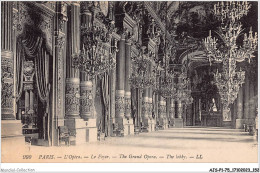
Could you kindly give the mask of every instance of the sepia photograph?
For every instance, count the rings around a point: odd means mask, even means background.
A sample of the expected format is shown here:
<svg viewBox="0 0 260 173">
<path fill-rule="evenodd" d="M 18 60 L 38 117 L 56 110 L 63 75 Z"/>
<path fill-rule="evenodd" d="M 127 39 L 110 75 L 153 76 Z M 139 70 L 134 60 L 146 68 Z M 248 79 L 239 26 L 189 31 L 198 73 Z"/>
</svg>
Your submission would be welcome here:
<svg viewBox="0 0 260 173">
<path fill-rule="evenodd" d="M 1 163 L 242 163 L 258 163 L 258 1 L 1 1 Z M 245 169 L 245 172 L 259 172 L 259 167 Z M 236 172 L 238 168 L 227 168 L 229 172 Z M 8 172 L 3 168 L 1 172 Z M 226 170 L 214 170 L 220 172 Z"/>
</svg>

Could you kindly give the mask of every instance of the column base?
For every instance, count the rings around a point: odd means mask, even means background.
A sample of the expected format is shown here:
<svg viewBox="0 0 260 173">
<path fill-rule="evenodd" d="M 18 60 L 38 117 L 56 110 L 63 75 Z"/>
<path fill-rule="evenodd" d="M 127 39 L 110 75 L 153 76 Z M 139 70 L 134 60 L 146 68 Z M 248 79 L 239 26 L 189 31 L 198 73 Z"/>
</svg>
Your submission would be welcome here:
<svg viewBox="0 0 260 173">
<path fill-rule="evenodd" d="M 126 120 L 128 119 L 121 117 L 119 117 L 115 119 L 117 124 L 117 129 L 113 129 L 113 136 L 121 136 L 134 135 L 134 128 L 133 119 Z"/>
<path fill-rule="evenodd" d="M 64 124 L 70 129 L 68 130 L 75 131 L 76 135 L 74 140 L 70 143 L 73 145 L 84 144 L 84 143 L 97 141 L 97 132 L 96 123 L 96 119 L 90 119 L 87 121 L 82 120 L 84 119 L 65 119 L 65 120 Z"/>
<path fill-rule="evenodd" d="M 124 119 L 123 118 L 124 128 L 124 135 L 134 135 L 134 128 L 133 119 L 128 119 L 130 120 Z"/>
<path fill-rule="evenodd" d="M 183 128 L 183 119 L 181 118 L 175 118 L 174 121 L 174 127 L 177 128 Z"/>
<path fill-rule="evenodd" d="M 244 129 L 244 124 L 246 124 L 246 119 L 236 119 L 236 129 Z"/>
<path fill-rule="evenodd" d="M 25 147 L 25 137 L 22 133 L 22 124 L 20 120 L 2 120 L 1 123 L 1 141 L 2 149 L 6 150 L 6 148 L 13 148 L 13 149 L 17 148 L 21 148 Z"/>
</svg>

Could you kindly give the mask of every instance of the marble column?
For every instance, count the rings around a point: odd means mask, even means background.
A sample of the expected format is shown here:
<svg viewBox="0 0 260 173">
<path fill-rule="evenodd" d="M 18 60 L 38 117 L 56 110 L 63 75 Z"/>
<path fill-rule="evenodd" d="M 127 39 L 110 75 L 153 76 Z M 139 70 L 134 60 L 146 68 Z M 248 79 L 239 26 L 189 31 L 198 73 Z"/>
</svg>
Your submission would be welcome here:
<svg viewBox="0 0 260 173">
<path fill-rule="evenodd" d="M 185 104 L 183 104 L 183 126 L 186 126 L 187 114 L 187 105 Z"/>
<path fill-rule="evenodd" d="M 153 99 L 153 104 L 155 108 L 155 113 L 154 111 L 155 115 L 155 121 L 156 125 L 158 121 L 158 117 L 159 103 L 159 97 L 157 93 L 155 93 L 154 100 Z"/>
<path fill-rule="evenodd" d="M 88 74 L 86 72 L 80 71 L 80 114 L 81 118 L 87 121 L 93 121 L 93 125 L 95 124 L 96 118 L 95 120 L 94 109 L 94 94 L 93 90 L 94 84 L 92 80 Z M 91 6 L 91 2 L 80 2 L 81 14 L 79 8 L 80 7 L 76 6 L 74 8 L 74 13 L 72 13 L 74 18 L 77 17 L 78 20 L 73 25 L 76 29 L 81 26 L 81 33 L 85 33 L 87 29 L 91 29 L 92 25 L 92 17 Z M 80 48 L 82 49 L 84 45 L 90 44 L 92 44 L 86 41 L 89 38 L 84 38 L 88 36 L 82 35 L 81 38 L 81 42 L 79 41 L 80 39 L 78 39 L 75 48 L 81 47 Z M 78 38 L 80 35 L 78 33 L 74 32 L 74 35 Z"/>
<path fill-rule="evenodd" d="M 16 101 L 15 96 L 16 98 L 15 90 L 16 86 L 15 77 L 15 62 L 16 64 L 14 53 L 15 50 L 13 45 L 16 44 L 15 37 L 14 33 L 16 32 L 12 29 L 16 29 L 13 22 L 13 15 L 17 16 L 17 11 L 13 5 L 16 5 L 17 2 L 13 2 L 3 1 L 1 4 L 1 72 L 1 131 L 1 145 L 2 149 L 9 150 L 5 147 L 17 147 L 16 143 L 22 150 L 25 143 L 24 137 L 22 133 L 22 124 L 20 120 L 16 120 Z M 13 10 L 16 11 L 16 13 L 13 13 Z"/>
<path fill-rule="evenodd" d="M 243 128 L 244 121 L 243 116 L 243 110 L 244 112 L 243 105 L 243 87 L 240 87 L 237 98 L 237 102 L 236 107 L 237 105 L 236 112 L 237 110 L 236 121 L 236 128 L 239 129 Z"/>
<path fill-rule="evenodd" d="M 117 52 L 116 59 L 116 89 L 115 106 L 116 118 L 116 122 L 118 126 L 119 129 L 124 129 L 124 125 L 125 107 L 125 35 L 123 34 L 121 35 L 121 39 L 119 42 L 119 52 Z"/>
<path fill-rule="evenodd" d="M 15 95 L 14 88 L 15 90 L 14 83 L 14 69 L 13 42 L 12 38 L 13 34 L 13 27 L 12 29 L 13 21 L 13 2 L 1 2 L 1 56 L 1 63 L 2 75 L 1 102 L 1 119 L 4 120 L 15 120 L 15 102 L 14 95 Z"/>
<path fill-rule="evenodd" d="M 166 123 L 165 127 L 168 128 L 169 123 L 170 119 L 171 103 L 171 99 L 167 98 L 166 101 L 166 110 L 165 123 Z"/>
<path fill-rule="evenodd" d="M 177 114 L 178 118 L 180 118 L 181 120 L 182 116 L 182 102 L 181 101 L 177 101 L 177 107 L 178 105 L 177 110 Z"/>
<path fill-rule="evenodd" d="M 31 92 L 29 90 L 25 90 L 25 114 L 28 114 L 30 107 L 30 96 L 29 92 Z"/>
<path fill-rule="evenodd" d="M 30 112 L 34 113 L 32 112 L 34 112 L 34 95 L 33 90 L 30 90 Z"/>
<path fill-rule="evenodd" d="M 116 86 L 116 70 L 114 69 L 112 69 L 110 75 L 110 88 L 109 86 L 110 92 L 110 124 L 114 124 L 115 122 L 115 98 L 116 94 L 115 96 Z M 110 135 L 113 136 L 113 130 L 112 128 Z"/>
<path fill-rule="evenodd" d="M 249 81 L 249 121 L 248 123 L 252 125 L 253 124 L 255 123 L 255 110 L 254 95 L 255 97 L 254 88 L 254 83 L 252 78 L 250 78 Z"/>
<path fill-rule="evenodd" d="M 243 95 L 244 101 L 244 115 L 243 119 L 244 118 L 246 122 L 245 123 L 248 121 L 249 117 L 249 103 L 250 99 L 249 95 L 250 91 L 249 84 L 249 77 L 247 72 L 246 74 L 244 86 L 244 97 Z"/>
<path fill-rule="evenodd" d="M 170 112 L 169 116 L 170 122 L 170 127 L 174 127 L 175 112 L 175 101 L 176 100 L 172 99 L 170 101 Z"/>
<path fill-rule="evenodd" d="M 74 66 L 74 64 L 73 59 L 79 54 L 80 48 L 80 7 L 79 3 L 72 3 L 68 8 L 68 31 L 67 38 L 68 42 L 67 55 L 66 82 L 66 89 L 65 110 L 66 114 L 65 118 L 68 119 L 79 119 L 80 117 L 80 86 L 79 69 Z"/>
<path fill-rule="evenodd" d="M 149 89 L 147 88 L 145 89 L 144 90 L 143 96 L 142 111 L 142 124 L 143 128 L 147 129 L 147 130 L 144 131 L 146 132 L 150 131 L 147 128 L 149 127 Z"/>
<path fill-rule="evenodd" d="M 159 108 L 158 113 L 159 125 L 163 127 L 165 126 L 164 118 L 166 113 L 166 107 L 164 99 L 162 96 L 159 96 Z"/>
<path fill-rule="evenodd" d="M 127 40 L 129 41 L 126 41 L 125 50 L 125 82 L 125 100 L 125 117 L 129 120 L 131 117 L 131 87 L 129 81 L 130 74 L 131 68 L 131 41 Z"/>
</svg>

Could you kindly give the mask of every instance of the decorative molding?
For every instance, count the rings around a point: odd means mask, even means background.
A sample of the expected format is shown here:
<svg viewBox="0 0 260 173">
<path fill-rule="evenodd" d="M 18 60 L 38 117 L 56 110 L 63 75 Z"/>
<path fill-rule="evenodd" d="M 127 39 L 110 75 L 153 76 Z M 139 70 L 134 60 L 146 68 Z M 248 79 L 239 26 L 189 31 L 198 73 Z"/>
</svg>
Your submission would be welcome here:
<svg viewBox="0 0 260 173">
<path fill-rule="evenodd" d="M 65 95 L 66 93 L 65 104 L 66 118 L 72 118 L 76 117 L 77 118 L 79 117 L 80 109 L 80 92 L 79 94 L 80 86 L 80 82 L 79 78 L 67 78 L 66 81 L 66 88 Z"/>
<path fill-rule="evenodd" d="M 131 92 L 125 92 L 125 116 L 128 120 L 131 116 Z"/>
<path fill-rule="evenodd" d="M 93 114 L 94 116 L 93 111 L 93 100 L 92 85 L 92 81 L 82 81 L 80 84 L 80 116 L 85 119 L 90 118 L 91 118 Z"/>
<path fill-rule="evenodd" d="M 116 93 L 115 103 L 116 117 L 119 118 L 123 118 L 125 114 L 125 103 L 124 90 L 117 90 Z"/>
</svg>

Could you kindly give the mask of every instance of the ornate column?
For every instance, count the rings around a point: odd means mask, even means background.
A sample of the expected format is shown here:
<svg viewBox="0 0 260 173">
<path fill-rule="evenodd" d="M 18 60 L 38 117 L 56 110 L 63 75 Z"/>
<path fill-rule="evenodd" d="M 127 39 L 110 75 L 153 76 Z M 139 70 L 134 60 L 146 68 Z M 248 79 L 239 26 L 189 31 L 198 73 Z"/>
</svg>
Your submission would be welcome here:
<svg viewBox="0 0 260 173">
<path fill-rule="evenodd" d="M 166 126 L 165 125 L 164 117 L 166 116 L 166 103 L 163 97 L 161 96 L 159 96 L 159 109 L 158 111 L 159 125 L 162 127 Z"/>
<path fill-rule="evenodd" d="M 175 112 L 175 101 L 176 100 L 172 99 L 170 101 L 170 111 L 169 115 L 170 123 L 170 127 L 174 127 Z"/>
<path fill-rule="evenodd" d="M 15 103 L 14 94 L 15 96 L 14 87 L 14 68 L 13 47 L 12 36 L 13 26 L 12 28 L 13 20 L 13 2 L 1 2 L 1 56 L 1 60 L 2 78 L 1 83 L 2 81 L 1 98 L 1 119 L 4 120 L 15 120 Z"/>
<path fill-rule="evenodd" d="M 182 117 L 182 102 L 181 101 L 177 101 L 177 115 L 180 120 Z"/>
<path fill-rule="evenodd" d="M 131 65 L 131 41 L 129 40 L 126 41 L 125 50 L 125 117 L 128 119 L 130 119 L 131 115 L 131 90 L 129 82 L 130 73 Z"/>
<path fill-rule="evenodd" d="M 66 110 L 66 119 L 79 119 L 80 117 L 80 87 L 79 70 L 78 68 L 74 66 L 74 64 L 73 60 L 74 56 L 78 56 L 80 49 L 80 27 L 79 23 L 80 6 L 79 4 L 74 2 L 75 3 L 71 3 L 68 7 L 68 21 L 67 32 L 68 30 L 67 39 L 68 44 L 67 49 L 67 54 L 66 83 L 66 106 L 65 104 Z"/>
<path fill-rule="evenodd" d="M 236 103 L 237 109 L 235 110 L 237 110 L 236 125 L 236 129 L 240 129 L 243 128 L 244 121 L 243 118 L 243 87 L 240 87 L 237 98 L 237 105 Z"/>
<path fill-rule="evenodd" d="M 179 99 L 177 102 L 177 118 L 175 120 L 175 127 L 180 128 L 184 127 L 183 126 L 183 117 L 182 119 L 183 109 L 182 103 Z"/>
<path fill-rule="evenodd" d="M 255 123 L 255 110 L 254 95 L 255 97 L 254 88 L 254 82 L 252 77 L 250 77 L 249 80 L 249 121 L 248 123 L 252 125 L 253 124 Z M 252 76 L 252 74 L 249 75 Z"/>
<path fill-rule="evenodd" d="M 166 113 L 165 120 L 166 126 L 164 127 L 168 128 L 170 119 L 170 115 L 171 105 L 171 100 L 172 99 L 168 98 L 166 100 Z"/>
<path fill-rule="evenodd" d="M 90 78 L 85 72 L 81 71 L 80 74 L 80 115 L 84 120 L 95 119 L 94 110 L 94 103 L 93 82 Z M 77 19 L 80 16 L 81 25 L 77 23 L 77 26 L 72 26 L 75 27 L 81 27 L 81 33 L 87 32 L 85 31 L 92 28 L 92 13 L 90 9 L 91 9 L 92 2 L 81 2 L 80 5 L 81 15 L 78 8 L 74 10 L 77 11 L 76 15 Z M 81 38 L 81 42 L 79 41 L 76 43 L 82 46 L 79 47 L 83 48 L 84 45 L 90 44 L 91 43 L 87 42 L 88 38 L 86 38 L 87 36 L 82 35 Z M 92 120 L 93 122 L 97 120 Z"/>
<path fill-rule="evenodd" d="M 34 98 L 33 87 L 31 91 L 30 89 L 30 110 L 33 114 L 34 110 Z"/>
<path fill-rule="evenodd" d="M 149 89 L 147 88 L 145 89 L 144 90 L 143 95 L 142 110 L 142 124 L 143 132 L 147 132 L 149 131 L 148 126 L 149 128 Z"/>
<path fill-rule="evenodd" d="M 154 131 L 155 129 L 155 122 L 153 116 L 153 94 L 152 87 L 150 87 L 148 88 L 149 94 L 148 101 L 149 105 L 148 110 L 149 126 L 149 131 Z"/>
<path fill-rule="evenodd" d="M 187 114 L 187 105 L 183 103 L 183 110 L 182 108 L 183 114 L 183 126 L 186 126 Z"/>
<path fill-rule="evenodd" d="M 134 134 L 134 127 L 133 120 L 131 116 L 131 87 L 129 82 L 129 78 L 131 74 L 131 41 L 128 37 L 128 40 L 126 40 L 125 51 L 125 117 L 128 121 L 126 126 L 128 126 L 126 130 L 127 130 L 126 134 Z"/>
<path fill-rule="evenodd" d="M 16 51 L 15 47 L 16 41 L 16 36 L 15 38 L 16 29 L 15 25 L 17 21 L 17 13 L 16 4 L 19 2 L 12 2 L 3 1 L 1 4 L 1 121 L 1 144 L 2 148 L 13 147 L 17 144 L 19 145 L 19 148 L 21 148 L 25 142 L 24 137 L 22 133 L 22 124 L 20 120 L 16 120 L 16 98 L 15 100 L 16 94 L 16 75 L 15 77 L 16 63 L 14 54 Z"/>
<path fill-rule="evenodd" d="M 125 113 L 125 35 L 123 34 L 121 35 L 121 39 L 119 42 L 119 52 L 117 53 L 116 60 L 116 97 L 115 102 L 116 120 L 117 125 L 118 123 L 118 128 L 123 129 L 123 121 Z"/>
<path fill-rule="evenodd" d="M 58 132 L 58 127 L 60 126 L 64 126 L 64 120 L 65 110 L 64 108 L 67 100 L 65 100 L 65 93 L 67 89 L 65 87 L 65 80 L 66 71 L 65 73 L 66 61 L 66 53 L 65 49 L 66 45 L 66 39 L 67 19 L 67 4 L 63 2 L 56 2 L 56 7 L 54 21 L 54 48 L 53 61 L 52 63 L 53 65 L 52 84 L 50 93 L 51 97 L 51 107 L 52 105 L 51 112 L 51 122 L 50 126 L 51 132 L 51 145 L 59 145 Z"/>
<path fill-rule="evenodd" d="M 244 115 L 243 119 L 244 118 L 246 122 L 245 123 L 248 121 L 249 115 L 249 91 L 250 93 L 249 88 L 249 77 L 247 71 L 246 74 L 244 86 Z"/>
<path fill-rule="evenodd" d="M 25 79 L 23 83 L 24 83 L 25 99 L 25 115 L 27 120 L 33 120 L 33 102 L 32 98 L 33 84 L 33 78 L 35 73 L 34 68 L 34 62 L 32 61 L 25 61 L 24 64 L 24 79 Z M 25 123 L 28 125 L 32 125 L 32 121 L 26 121 Z"/>
</svg>

